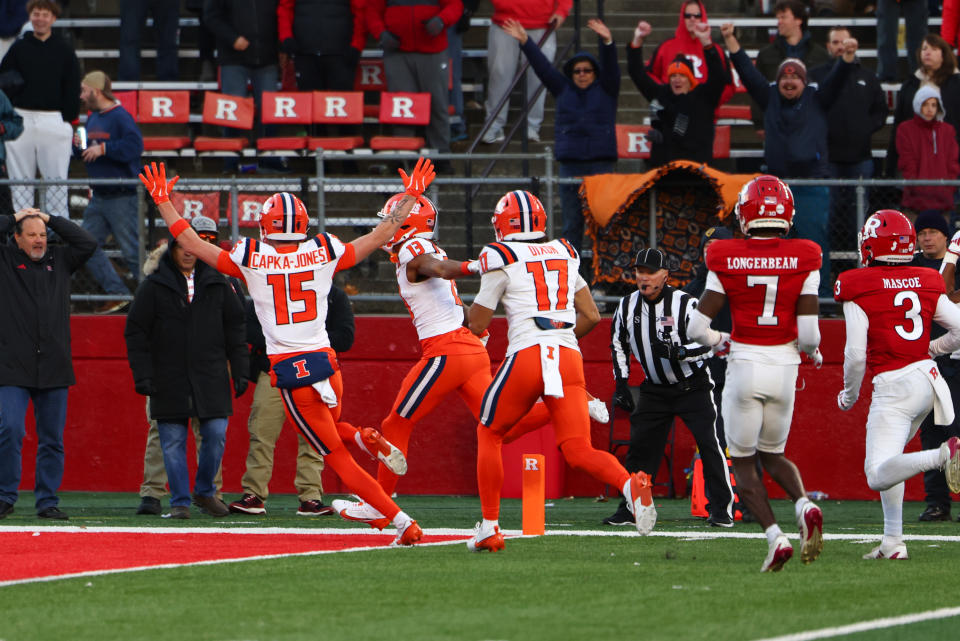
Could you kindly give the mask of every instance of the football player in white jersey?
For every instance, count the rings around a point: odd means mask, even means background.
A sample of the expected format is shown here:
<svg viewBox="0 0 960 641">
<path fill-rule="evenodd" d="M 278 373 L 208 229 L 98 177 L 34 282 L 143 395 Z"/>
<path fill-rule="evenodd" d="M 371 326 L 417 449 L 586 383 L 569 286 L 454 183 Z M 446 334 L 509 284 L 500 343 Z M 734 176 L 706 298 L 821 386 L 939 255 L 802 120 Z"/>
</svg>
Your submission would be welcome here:
<svg viewBox="0 0 960 641">
<path fill-rule="evenodd" d="M 498 521 L 503 474 L 501 446 L 505 435 L 542 396 L 555 427 L 557 443 L 568 464 L 622 490 L 640 534 L 648 534 L 657 522 L 652 499 L 650 477 L 641 471 L 631 476 L 612 454 L 592 448 L 582 360 L 577 341 L 599 322 L 600 315 L 585 281 L 579 275 L 579 255 L 565 239 L 546 239 L 546 214 L 540 201 L 526 190 L 508 192 L 498 202 L 492 220 L 498 242 L 483 247 L 478 260 L 482 280 L 480 289 L 469 312 L 469 329 L 478 336 L 487 329 L 498 303 L 503 303 L 508 323 L 508 353 L 483 398 L 478 429 L 478 482 L 483 518 L 468 543 L 468 549 L 496 551 L 505 547 Z"/>
<path fill-rule="evenodd" d="M 391 238 L 435 175 L 431 161 L 421 158 L 410 177 L 406 193 L 373 231 L 346 244 L 327 232 L 308 239 L 309 216 L 302 202 L 290 193 L 277 194 L 266 202 L 260 217 L 261 241 L 242 239 L 229 253 L 201 240 L 168 200 L 177 178 L 167 181 L 164 164 L 145 166 L 140 178 L 152 196 L 171 233 L 191 253 L 223 273 L 245 280 L 263 330 L 272 367 L 271 378 L 280 390 L 288 417 L 353 492 L 384 515 L 397 529 L 396 545 L 411 545 L 422 538 L 421 529 L 353 459 L 340 438 L 356 433 L 348 424 L 338 424 L 341 406 L 342 380 L 335 352 L 331 349 L 325 328 L 326 300 L 335 272 L 355 265 Z"/>
</svg>

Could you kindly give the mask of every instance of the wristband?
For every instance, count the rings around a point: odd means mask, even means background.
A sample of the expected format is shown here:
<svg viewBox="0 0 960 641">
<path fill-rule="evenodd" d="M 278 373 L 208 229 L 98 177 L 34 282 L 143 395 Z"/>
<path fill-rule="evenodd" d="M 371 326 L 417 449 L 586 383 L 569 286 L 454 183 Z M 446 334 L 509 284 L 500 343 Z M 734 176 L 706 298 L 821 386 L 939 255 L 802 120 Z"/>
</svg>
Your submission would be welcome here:
<svg viewBox="0 0 960 641">
<path fill-rule="evenodd" d="M 942 260 L 943 264 L 951 264 L 956 265 L 958 260 L 958 255 L 948 250 L 944 256 Z"/>
<path fill-rule="evenodd" d="M 169 229 L 175 240 L 183 232 L 191 226 L 189 224 L 184 218 L 180 218 L 172 224 Z"/>
<path fill-rule="evenodd" d="M 464 261 L 460 263 L 460 273 L 464 275 L 470 275 L 473 273 L 468 266 L 470 265 L 469 261 Z"/>
</svg>

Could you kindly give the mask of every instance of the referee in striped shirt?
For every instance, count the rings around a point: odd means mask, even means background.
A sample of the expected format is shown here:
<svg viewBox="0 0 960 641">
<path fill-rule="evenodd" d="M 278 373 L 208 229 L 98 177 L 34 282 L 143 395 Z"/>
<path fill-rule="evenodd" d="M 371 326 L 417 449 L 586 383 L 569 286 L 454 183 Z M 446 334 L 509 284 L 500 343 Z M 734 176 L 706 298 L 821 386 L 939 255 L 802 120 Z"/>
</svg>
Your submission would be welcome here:
<svg viewBox="0 0 960 641">
<path fill-rule="evenodd" d="M 709 524 L 720 527 L 732 527 L 733 494 L 725 458 L 715 431 L 716 410 L 712 396 L 713 383 L 705 362 L 712 350 L 687 338 L 688 315 L 696 307 L 697 299 L 666 284 L 668 274 L 663 253 L 655 249 L 644 249 L 637 254 L 634 269 L 638 290 L 621 299 L 613 318 L 611 344 L 616 385 L 615 404 L 631 413 L 631 436 L 625 466 L 631 473 L 641 470 L 654 477 L 658 471 L 668 436 L 675 417 L 681 418 L 694 437 L 703 463 L 705 487 L 709 502 Z M 631 354 L 642 366 L 645 376 L 635 403 L 628 384 Z M 623 503 L 604 523 L 618 525 L 634 521 Z"/>
</svg>

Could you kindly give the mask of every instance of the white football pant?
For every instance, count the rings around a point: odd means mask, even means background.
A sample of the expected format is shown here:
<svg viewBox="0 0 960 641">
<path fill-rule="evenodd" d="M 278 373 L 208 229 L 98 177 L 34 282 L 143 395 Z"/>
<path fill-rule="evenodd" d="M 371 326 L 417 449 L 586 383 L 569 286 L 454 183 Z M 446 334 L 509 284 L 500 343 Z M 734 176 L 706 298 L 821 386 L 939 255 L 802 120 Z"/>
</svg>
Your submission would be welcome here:
<svg viewBox="0 0 960 641">
<path fill-rule="evenodd" d="M 722 399 L 722 410 L 728 449 L 732 457 L 745 457 L 753 455 L 757 451 L 776 454 L 784 451 L 792 419 L 798 365 L 776 365 L 737 358 L 728 359 L 726 378 Z"/>
</svg>

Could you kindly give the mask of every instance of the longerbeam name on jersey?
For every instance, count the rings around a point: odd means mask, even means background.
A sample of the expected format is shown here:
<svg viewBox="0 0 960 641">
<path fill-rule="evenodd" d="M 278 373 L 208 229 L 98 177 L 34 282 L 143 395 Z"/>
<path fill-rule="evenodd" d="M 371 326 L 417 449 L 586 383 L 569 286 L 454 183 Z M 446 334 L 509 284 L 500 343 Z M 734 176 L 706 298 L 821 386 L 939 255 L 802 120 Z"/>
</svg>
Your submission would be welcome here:
<svg viewBox="0 0 960 641">
<path fill-rule="evenodd" d="M 921 287 L 920 277 L 915 277 L 913 278 L 883 278 L 882 281 L 884 289 L 913 289 Z"/>
<path fill-rule="evenodd" d="M 760 270 L 769 269 L 794 270 L 798 269 L 798 264 L 799 258 L 795 256 L 751 257 L 740 256 L 736 257 L 730 256 L 726 258 L 727 265 L 727 269 L 732 270 L 749 270 L 756 269 Z"/>
</svg>

